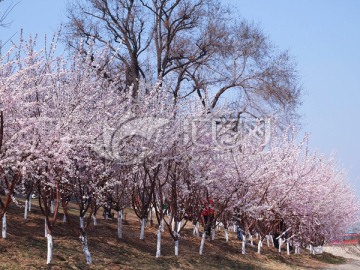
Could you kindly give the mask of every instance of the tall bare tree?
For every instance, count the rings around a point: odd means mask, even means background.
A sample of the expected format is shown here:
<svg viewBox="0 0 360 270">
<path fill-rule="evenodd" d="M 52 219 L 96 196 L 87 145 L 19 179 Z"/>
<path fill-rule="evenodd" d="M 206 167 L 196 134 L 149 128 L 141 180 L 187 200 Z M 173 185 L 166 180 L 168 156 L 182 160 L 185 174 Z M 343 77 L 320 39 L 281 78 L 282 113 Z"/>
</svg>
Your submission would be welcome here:
<svg viewBox="0 0 360 270">
<path fill-rule="evenodd" d="M 236 20 L 234 15 L 216 0 L 74 0 L 68 7 L 68 22 L 66 26 L 65 39 L 69 45 L 75 48 L 79 38 L 90 44 L 109 47 L 109 61 L 103 63 L 102 67 L 97 67 L 103 76 L 119 83 L 119 89 L 125 90 L 132 84 L 133 96 L 137 96 L 139 80 L 154 81 L 160 78 L 163 84 L 170 85 L 175 101 L 194 95 L 200 97 L 208 111 L 222 103 L 223 98 L 230 97 L 238 113 L 247 113 L 259 116 L 269 113 L 280 112 L 284 113 L 293 112 L 300 101 L 300 89 L 296 75 L 296 67 L 288 52 L 279 52 L 257 26 L 244 20 Z"/>
</svg>

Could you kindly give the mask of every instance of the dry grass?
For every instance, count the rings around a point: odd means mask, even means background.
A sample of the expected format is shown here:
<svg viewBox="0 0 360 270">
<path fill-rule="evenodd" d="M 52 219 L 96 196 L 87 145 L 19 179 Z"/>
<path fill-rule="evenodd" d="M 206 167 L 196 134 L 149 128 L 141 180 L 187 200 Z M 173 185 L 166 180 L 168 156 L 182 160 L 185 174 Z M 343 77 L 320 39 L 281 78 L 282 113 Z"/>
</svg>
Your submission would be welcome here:
<svg viewBox="0 0 360 270">
<path fill-rule="evenodd" d="M 262 255 L 256 254 L 256 247 L 247 246 L 247 255 L 241 255 L 241 242 L 237 240 L 235 234 L 230 234 L 230 241 L 226 243 L 222 232 L 217 232 L 217 240 L 205 243 L 203 256 L 198 255 L 200 239 L 193 236 L 191 227 L 186 228 L 179 242 L 179 256 L 175 257 L 173 243 L 168 232 L 163 233 L 162 244 L 162 258 L 155 259 L 156 243 L 155 226 L 146 228 L 145 241 L 139 240 L 140 228 L 140 223 L 134 215 L 131 210 L 127 210 L 127 216 L 123 228 L 123 239 L 118 240 L 116 219 L 112 220 L 104 220 L 99 212 L 97 226 L 91 225 L 88 238 L 90 251 L 94 262 L 91 266 L 86 265 L 85 258 L 82 252 L 82 247 L 77 235 L 70 230 L 67 225 L 61 222 L 62 214 L 59 215 L 59 219 L 53 231 L 54 247 L 52 265 L 46 266 L 46 239 L 44 235 L 44 219 L 35 201 L 27 221 L 23 221 L 23 209 L 12 204 L 7 215 L 8 223 L 8 234 L 6 239 L 0 239 L 0 269 L 147 269 L 197 269 L 271 269 L 275 270 L 288 269 L 319 269 L 329 266 L 329 263 L 345 263 L 344 259 L 326 253 L 320 256 L 312 256 L 303 251 L 303 255 L 279 255 L 274 248 L 264 247 Z M 75 208 L 72 213 L 76 213 Z"/>
</svg>

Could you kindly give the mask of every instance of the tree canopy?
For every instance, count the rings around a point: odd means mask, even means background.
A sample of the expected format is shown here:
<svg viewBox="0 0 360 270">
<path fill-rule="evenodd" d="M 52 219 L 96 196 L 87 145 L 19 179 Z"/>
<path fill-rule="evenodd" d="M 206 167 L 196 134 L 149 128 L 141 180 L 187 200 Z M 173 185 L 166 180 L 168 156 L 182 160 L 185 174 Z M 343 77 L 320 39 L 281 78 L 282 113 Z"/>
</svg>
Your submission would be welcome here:
<svg viewBox="0 0 360 270">
<path fill-rule="evenodd" d="M 257 117 L 263 117 L 270 114 L 292 115 L 300 101 L 301 91 L 296 73 L 296 66 L 287 51 L 279 51 L 269 40 L 259 27 L 242 19 L 237 19 L 236 15 L 218 1 L 214 0 L 96 0 L 80 1 L 76 0 L 69 3 L 65 37 L 69 46 L 76 49 L 79 38 L 88 44 L 93 42 L 100 48 L 109 47 L 109 60 L 96 67 L 110 80 L 117 82 L 119 90 L 124 91 L 133 84 L 133 96 L 137 96 L 139 81 L 155 82 L 159 79 L 169 87 L 175 101 L 189 97 L 198 96 L 208 111 L 220 105 L 222 99 L 227 98 L 237 113 L 248 113 Z"/>
</svg>

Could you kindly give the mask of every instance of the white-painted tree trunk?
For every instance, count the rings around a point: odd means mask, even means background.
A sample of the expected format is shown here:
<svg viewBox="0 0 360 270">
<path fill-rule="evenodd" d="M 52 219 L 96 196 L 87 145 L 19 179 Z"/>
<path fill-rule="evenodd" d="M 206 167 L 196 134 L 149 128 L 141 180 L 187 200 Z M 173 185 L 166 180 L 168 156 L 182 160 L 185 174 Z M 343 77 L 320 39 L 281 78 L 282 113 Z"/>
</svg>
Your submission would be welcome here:
<svg viewBox="0 0 360 270">
<path fill-rule="evenodd" d="M 234 223 L 233 228 L 233 232 L 235 232 L 236 234 L 237 230 L 237 227 Z"/>
<path fill-rule="evenodd" d="M 32 202 L 32 194 L 30 194 L 29 198 L 28 211 L 31 212 Z"/>
<path fill-rule="evenodd" d="M 290 244 L 288 240 L 287 243 L 287 255 L 290 255 Z"/>
<path fill-rule="evenodd" d="M 97 226 L 97 219 L 95 214 L 92 215 L 93 221 L 93 225 L 96 226 Z"/>
<path fill-rule="evenodd" d="M 250 234 L 249 239 L 250 237 L 250 242 L 251 246 L 254 246 L 253 241 L 253 235 Z"/>
<path fill-rule="evenodd" d="M 54 200 L 51 200 L 51 214 L 54 214 L 55 205 Z"/>
<path fill-rule="evenodd" d="M 201 243 L 200 245 L 199 254 L 201 255 L 203 254 L 203 250 L 205 242 L 206 236 L 206 232 L 204 231 L 202 235 Z"/>
<path fill-rule="evenodd" d="M 175 256 L 178 256 L 179 254 L 179 241 L 177 240 L 175 240 Z"/>
<path fill-rule="evenodd" d="M 150 225 L 152 224 L 152 207 L 150 207 L 149 211 L 149 215 Z"/>
<path fill-rule="evenodd" d="M 45 237 L 49 236 L 48 235 L 48 227 L 46 218 L 45 217 L 44 231 Z"/>
<path fill-rule="evenodd" d="M 259 238 L 259 234 L 257 233 L 255 235 L 257 241 Z"/>
<path fill-rule="evenodd" d="M 244 233 L 242 236 L 242 254 L 246 254 L 245 248 L 246 246 L 246 236 Z"/>
<path fill-rule="evenodd" d="M 84 217 L 80 217 L 80 228 L 83 229 L 84 227 Z"/>
<path fill-rule="evenodd" d="M 177 222 L 177 232 L 180 232 L 182 224 L 182 221 L 178 221 L 180 222 Z"/>
<path fill-rule="evenodd" d="M 165 222 L 164 218 L 163 218 L 160 223 L 160 226 L 161 230 L 160 228 L 161 232 L 164 232 L 164 222 Z"/>
<path fill-rule="evenodd" d="M 211 239 L 212 241 L 215 240 L 216 232 L 215 228 L 212 228 L 211 233 Z"/>
<path fill-rule="evenodd" d="M 270 243 L 269 240 L 269 235 L 266 235 L 267 246 L 268 248 Z"/>
<path fill-rule="evenodd" d="M 270 235 L 271 242 L 273 247 L 275 247 L 274 240 L 272 235 Z"/>
<path fill-rule="evenodd" d="M 145 233 L 146 219 L 144 218 L 142 218 L 141 222 L 141 226 L 140 239 L 143 240 L 145 239 Z"/>
<path fill-rule="evenodd" d="M 176 232 L 175 230 L 174 235 L 177 240 L 175 240 L 175 256 L 178 256 L 179 252 L 179 240 L 178 242 L 179 233 L 181 224 L 181 220 L 180 222 L 174 222 L 175 225 L 173 226 L 176 228 Z"/>
<path fill-rule="evenodd" d="M 199 237 L 199 229 L 198 231 L 199 224 L 197 221 L 195 225 L 194 224 L 193 235 Z"/>
<path fill-rule="evenodd" d="M 47 260 L 47 264 L 50 264 L 52 259 L 53 243 L 52 235 L 48 234 L 47 235 Z"/>
<path fill-rule="evenodd" d="M 27 220 L 28 214 L 29 201 L 27 199 L 25 202 L 24 215 L 24 219 Z"/>
<path fill-rule="evenodd" d="M 278 239 L 279 243 L 279 247 L 278 252 L 281 253 L 281 249 L 282 243 L 283 243 L 282 238 L 280 238 Z"/>
<path fill-rule="evenodd" d="M 83 248 L 83 250 L 86 260 L 87 264 L 89 264 L 89 266 L 92 262 L 92 260 L 90 252 L 88 246 L 87 240 L 87 236 L 85 234 L 84 236 L 80 236 L 80 240 L 82 244 Z"/>
<path fill-rule="evenodd" d="M 66 216 L 67 215 L 63 214 L 63 218 L 62 222 L 65 223 L 67 222 Z"/>
<path fill-rule="evenodd" d="M 261 254 L 262 241 L 263 240 L 259 239 L 258 244 L 258 254 Z"/>
<path fill-rule="evenodd" d="M 229 238 L 228 229 L 226 229 L 224 230 L 225 234 L 225 239 L 227 243 L 229 240 Z"/>
<path fill-rule="evenodd" d="M 161 226 L 162 228 L 161 224 L 157 232 L 157 243 L 156 258 L 159 258 L 161 255 L 161 234 L 162 230 Z"/>
<path fill-rule="evenodd" d="M 7 235 L 7 226 L 6 213 L 4 213 L 2 220 L 2 238 L 5 239 Z"/>
<path fill-rule="evenodd" d="M 123 217 L 122 210 L 118 211 L 118 238 L 121 239 L 122 239 L 122 221 Z"/>
<path fill-rule="evenodd" d="M 175 220 L 173 220 L 175 219 L 171 220 L 171 227 L 172 231 L 175 231 Z"/>
</svg>

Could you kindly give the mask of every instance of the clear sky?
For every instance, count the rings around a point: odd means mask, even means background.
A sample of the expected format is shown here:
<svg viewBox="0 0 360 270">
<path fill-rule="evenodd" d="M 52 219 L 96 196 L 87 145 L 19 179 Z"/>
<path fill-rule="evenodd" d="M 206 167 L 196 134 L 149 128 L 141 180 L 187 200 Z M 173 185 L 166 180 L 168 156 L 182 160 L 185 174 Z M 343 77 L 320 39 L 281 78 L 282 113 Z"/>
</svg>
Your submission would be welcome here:
<svg viewBox="0 0 360 270">
<path fill-rule="evenodd" d="M 23 29 L 25 37 L 38 33 L 39 39 L 43 40 L 44 35 L 47 34 L 51 38 L 54 32 L 58 30 L 61 23 L 65 20 L 66 8 L 66 0 L 4 0 L 0 5 L 1 15 L 5 9 L 13 3 L 15 6 L 5 21 L 12 24 L 6 28 L 0 28 L 0 39 L 4 42 L 15 34 L 13 39 L 14 41 L 18 40 L 20 29 Z"/>
<path fill-rule="evenodd" d="M 304 91 L 303 104 L 298 112 L 302 115 L 303 131 L 310 134 L 310 145 L 313 150 L 317 150 L 328 155 L 335 152 L 340 164 L 348 171 L 349 181 L 360 195 L 360 55 L 360 0 L 303 0 L 299 1 L 279 0 L 222 0 L 235 6 L 240 16 L 256 23 L 269 37 L 271 41 L 281 49 L 288 49 L 295 58 L 298 64 L 299 75 Z"/>
<path fill-rule="evenodd" d="M 299 1 L 279 0 L 222 0 L 222 2 L 233 5 L 240 16 L 254 22 L 267 34 L 272 42 L 282 50 L 288 49 L 298 62 L 299 77 L 304 90 L 303 104 L 298 112 L 302 115 L 303 131 L 310 134 L 310 145 L 313 150 L 317 150 L 328 155 L 336 151 L 339 162 L 349 173 L 349 180 L 360 196 L 360 166 L 359 162 L 360 150 L 360 86 L 360 0 L 303 0 Z M 0 39 L 5 40 L 24 27 L 25 36 L 36 33 L 41 37 L 46 33 L 50 36 L 65 19 L 66 9 L 66 0 L 14 0 L 18 3 L 7 19 L 13 23 L 8 29 L 0 28 Z M 0 4 L 0 9 L 4 10 L 12 1 L 6 0 Z"/>
</svg>

